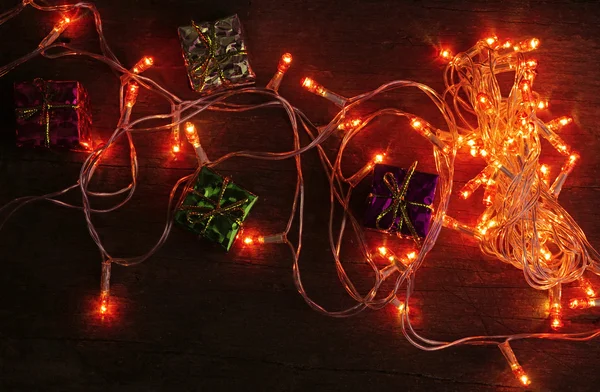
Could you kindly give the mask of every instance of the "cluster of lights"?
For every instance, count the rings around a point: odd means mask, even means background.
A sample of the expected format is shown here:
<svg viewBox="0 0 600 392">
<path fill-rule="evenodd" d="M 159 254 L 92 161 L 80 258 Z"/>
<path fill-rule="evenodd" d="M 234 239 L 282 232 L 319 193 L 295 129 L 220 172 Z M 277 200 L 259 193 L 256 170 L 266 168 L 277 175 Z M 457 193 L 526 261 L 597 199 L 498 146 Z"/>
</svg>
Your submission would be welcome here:
<svg viewBox="0 0 600 392">
<path fill-rule="evenodd" d="M 459 126 L 441 96 L 426 86 L 414 82 L 398 81 L 387 83 L 375 91 L 352 98 L 346 98 L 327 89 L 310 78 L 304 78 L 300 84 L 309 91 L 328 100 L 343 110 L 315 136 L 310 133 L 311 123 L 277 94 L 283 78 L 292 63 L 292 54 L 282 54 L 274 75 L 265 89 L 245 89 L 271 98 L 287 110 L 297 138 L 299 122 L 314 140 L 310 147 L 318 148 L 326 171 L 331 178 L 332 199 L 344 205 L 346 215 L 352 215 L 347 205 L 352 189 L 387 158 L 384 153 L 378 153 L 349 178 L 342 177 L 339 165 L 344 148 L 353 136 L 380 114 L 392 114 L 407 118 L 410 127 L 434 145 L 436 165 L 445 169 L 440 172 L 441 191 L 439 204 L 432 227 L 440 224 L 477 239 L 484 254 L 523 269 L 529 283 L 537 289 L 548 289 L 550 327 L 555 331 L 563 327 L 562 286 L 578 278 L 586 297 L 570 299 L 570 309 L 583 309 L 600 306 L 600 299 L 591 283 L 581 276 L 586 266 L 594 263 L 588 252 L 576 255 L 585 261 L 583 267 L 570 263 L 575 252 L 591 248 L 581 230 L 558 203 L 557 199 L 565 182 L 579 160 L 579 155 L 571 149 L 557 133 L 574 120 L 563 116 L 547 122 L 539 120 L 536 111 L 547 110 L 549 102 L 533 90 L 538 62 L 522 55 L 539 48 L 540 40 L 533 38 L 516 43 L 493 36 L 479 41 L 473 48 L 455 55 L 448 49 L 441 49 L 440 56 L 447 63 L 446 94 L 465 104 L 477 116 L 478 125 Z M 251 247 L 272 243 L 290 244 L 294 258 L 294 283 L 310 307 L 322 313 L 338 317 L 350 316 L 370 307 L 376 308 L 389 304 L 398 309 L 405 334 L 410 342 L 423 349 L 435 350 L 463 343 L 497 344 L 514 374 L 525 387 L 532 383 L 517 359 L 508 341 L 530 337 L 546 337 L 534 334 L 499 337 L 473 337 L 450 343 L 431 341 L 414 334 L 408 313 L 408 305 L 414 275 L 435 243 L 439 230 L 430 231 L 421 249 L 400 256 L 384 245 L 372 254 L 387 261 L 381 268 L 368 253 L 365 260 L 377 271 L 375 287 L 364 297 L 354 289 L 338 260 L 342 233 L 333 252 L 339 274 L 346 290 L 359 304 L 345 311 L 329 312 L 311 300 L 303 290 L 298 267 L 300 244 L 295 250 L 287 238 L 291 222 L 299 207 L 302 218 L 302 177 L 299 169 L 297 190 L 289 225 L 285 232 L 269 235 L 240 234 L 240 246 Z M 180 153 L 180 127 L 198 159 L 199 167 L 212 164 L 202 146 L 196 126 L 189 119 L 209 106 L 226 111 L 241 111 L 255 107 L 229 104 L 217 98 L 212 103 L 209 96 L 193 101 L 183 101 L 148 78 L 142 78 L 144 87 L 158 91 L 172 103 L 170 123 L 155 130 L 172 130 L 172 152 Z M 352 108 L 380 93 L 403 87 L 416 87 L 428 94 L 446 120 L 449 131 L 436 128 L 423 119 L 394 109 L 384 109 L 362 118 L 348 116 Z M 460 190 L 460 197 L 468 198 L 482 187 L 485 210 L 472 226 L 445 215 L 451 189 L 451 176 L 454 154 L 464 147 L 468 148 L 470 155 L 486 162 L 483 170 Z M 110 144 L 95 149 L 86 161 L 80 180 L 89 229 L 103 256 L 99 314 L 110 314 L 110 281 L 112 264 L 133 265 L 144 261 L 163 244 L 169 233 L 172 214 L 170 209 L 164 234 L 148 255 L 127 259 L 110 257 L 102 245 L 91 221 L 87 187 L 99 159 Z M 111 142 L 120 134 L 132 130 L 134 125 L 161 117 L 153 116 L 129 122 L 140 88 L 140 74 L 154 65 L 153 57 L 144 57 L 121 79 L 125 95 L 119 123 Z M 556 179 L 551 183 L 549 166 L 538 162 L 541 145 L 539 135 L 567 159 Z M 333 164 L 321 150 L 320 143 L 337 129 L 344 131 L 337 160 Z M 243 153 L 248 157 L 260 159 L 295 159 L 299 168 L 299 154 L 310 149 L 296 142 L 291 153 Z M 73 21 L 65 15 L 38 47 L 38 53 L 51 46 Z M 509 97 L 502 97 L 497 89 L 496 74 L 515 72 L 515 84 Z M 87 8 L 94 14 L 96 22 L 101 20 L 94 7 L 87 3 L 57 7 L 40 6 L 32 0 L 27 2 L 42 10 L 53 11 Z M 375 298 L 381 283 L 392 276 L 397 278 L 396 289 L 384 299 Z M 133 184 L 109 196 L 134 191 L 137 172 L 137 160 L 132 152 Z M 398 299 L 396 291 L 405 281 L 407 286 L 406 302 Z M 181 179 L 172 190 L 171 203 L 178 187 L 191 179 L 191 175 Z M 116 59 L 105 56 L 106 63 L 122 70 Z M 501 136 L 493 124 L 505 124 Z M 589 340 L 599 333 L 595 331 L 585 337 Z M 330 228 L 330 240 L 335 244 L 333 233 Z M 561 338 L 568 339 L 570 335 L 562 333 Z M 215 161 L 219 163 L 234 153 Z M 340 184 L 348 185 L 349 190 L 344 190 Z M 64 55 L 80 53 L 66 51 Z"/>
<path fill-rule="evenodd" d="M 581 157 L 556 133 L 574 121 L 566 115 L 546 122 L 539 119 L 536 112 L 549 108 L 549 100 L 541 98 L 533 88 L 538 62 L 533 59 L 524 59 L 522 54 L 539 48 L 540 40 L 533 38 L 514 44 L 509 41 L 501 44 L 497 37 L 481 40 L 475 47 L 454 56 L 449 49 L 440 50 L 440 58 L 448 63 L 447 93 L 456 97 L 463 92 L 470 100 L 470 110 L 476 114 L 478 121 L 476 125 L 469 125 L 456 139 L 456 147 L 468 146 L 471 156 L 485 159 L 487 165 L 477 176 L 467 182 L 459 192 L 461 197 L 468 198 L 480 187 L 484 187 L 483 203 L 486 208 L 473 227 L 448 216 L 444 216 L 443 225 L 478 239 L 483 253 L 523 269 L 530 284 L 536 288 L 548 287 L 549 299 L 549 326 L 556 331 L 564 327 L 562 298 L 562 285 L 574 280 L 573 275 L 584 270 L 571 262 L 574 249 L 592 249 L 574 220 L 566 218 L 567 214 L 557 200 L 564 183 Z M 559 153 L 568 157 L 554 181 L 550 179 L 551 167 L 537 162 L 542 146 L 537 135 L 546 140 Z M 588 298 L 574 298 L 569 303 L 570 309 L 594 308 L 598 302 L 595 291 L 588 280 L 581 278 L 580 282 Z M 526 386 L 531 381 L 518 363 L 507 341 L 500 346 L 516 377 Z M 496 76 L 505 72 L 515 72 L 515 82 L 510 96 L 502 97 L 497 87 Z M 587 258 L 582 264 L 593 263 L 587 250 L 582 250 L 577 257 Z M 498 133 L 496 124 L 504 124 Z"/>
</svg>

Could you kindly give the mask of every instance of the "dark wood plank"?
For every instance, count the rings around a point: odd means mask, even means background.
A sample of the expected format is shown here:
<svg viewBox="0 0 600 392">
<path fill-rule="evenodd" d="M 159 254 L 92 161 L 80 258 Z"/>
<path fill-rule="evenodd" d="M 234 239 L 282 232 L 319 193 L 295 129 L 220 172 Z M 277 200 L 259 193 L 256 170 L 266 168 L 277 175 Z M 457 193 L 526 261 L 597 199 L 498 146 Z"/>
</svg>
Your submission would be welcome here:
<svg viewBox="0 0 600 392">
<path fill-rule="evenodd" d="M 393 308 L 341 320 L 324 317 L 309 310 L 293 286 L 289 251 L 278 244 L 252 251 L 236 246 L 228 255 L 176 229 L 160 252 L 142 266 L 113 269 L 113 291 L 117 312 L 110 322 L 98 320 L 93 305 L 98 293 L 100 259 L 80 213 L 41 203 L 25 207 L 0 231 L 0 389 L 5 390 L 336 390 L 510 390 L 519 387 L 498 350 L 490 347 L 460 347 L 427 354 L 405 341 Z M 465 50 L 490 31 L 504 37 L 538 36 L 544 45 L 535 56 L 541 63 L 536 88 L 552 99 L 549 117 L 572 113 L 576 122 L 561 134 L 583 157 L 561 195 L 561 201 L 588 234 L 592 244 L 599 247 L 600 215 L 593 202 L 599 193 L 598 92 L 600 85 L 600 15 L 596 1 L 501 2 L 441 0 L 402 2 L 379 0 L 365 2 L 325 1 L 226 0 L 221 2 L 181 0 L 128 1 L 104 0 L 97 5 L 104 19 L 106 36 L 117 56 L 128 66 L 147 53 L 154 56 L 157 64 L 147 75 L 186 99 L 196 96 L 188 89 L 175 28 L 193 18 L 205 21 L 238 12 L 248 36 L 252 64 L 261 86 L 268 82 L 283 51 L 293 52 L 294 62 L 282 85 L 281 93 L 317 123 L 327 123 L 337 110 L 299 87 L 299 79 L 306 74 L 346 97 L 361 93 L 392 79 L 413 79 L 442 90 L 442 65 L 433 58 L 439 44 Z M 545 294 L 529 288 L 517 269 L 482 257 L 474 241 L 444 230 L 419 274 L 412 310 L 417 332 L 436 339 L 453 339 L 469 335 L 546 331 Z M 83 154 L 31 151 L 12 148 L 12 82 L 37 77 L 80 80 L 91 93 L 96 138 L 106 140 L 117 121 L 118 81 L 106 66 L 79 57 L 52 61 L 38 57 L 0 79 L 2 145 L 0 149 L 0 204 L 22 195 L 41 194 L 62 188 L 76 181 Z M 133 200 L 119 212 L 94 218 L 110 252 L 128 256 L 145 252 L 160 235 L 169 191 L 177 179 L 193 171 L 194 160 L 188 147 L 177 161 L 171 156 L 166 133 L 135 136 L 140 158 L 140 185 Z M 302 158 L 307 177 L 306 235 L 301 263 L 306 291 L 329 309 L 339 309 L 352 304 L 337 280 L 326 234 L 329 189 L 314 151 Z M 599 344 L 525 341 L 513 346 L 538 390 L 594 390 L 598 382 Z M 197 119 L 205 147 L 211 159 L 239 149 L 285 151 L 293 142 L 283 114 L 272 109 L 241 114 L 205 113 Z M 293 195 L 295 180 L 293 161 L 269 163 L 236 158 L 219 168 L 262 198 L 248 220 L 248 226 L 274 232 L 283 229 Z M 434 171 L 430 147 L 401 122 L 382 118 L 358 137 L 348 151 L 345 167 L 355 168 L 376 151 L 387 149 L 392 164 L 406 165 L 417 158 L 425 171 Z M 53 25 L 54 16 L 29 9 L 0 28 L 2 64 L 30 51 Z M 97 173 L 96 186 L 116 189 L 129 181 L 127 149 L 119 144 Z M 359 110 L 365 113 L 383 106 L 396 106 L 438 121 L 426 98 L 411 90 L 379 98 Z M 89 20 L 81 20 L 64 34 L 75 46 L 97 51 L 97 41 Z M 478 198 L 451 201 L 451 215 L 467 222 L 475 219 L 481 207 Z M 360 288 L 367 289 L 374 277 L 349 249 L 347 269 Z M 168 111 L 169 107 L 158 97 L 142 92 L 133 117 Z M 458 156 L 455 179 L 458 187 L 479 171 L 484 163 Z M 590 317 L 569 317 L 568 329 L 585 330 L 598 325 L 597 312 Z M 542 158 L 557 170 L 563 160 L 548 151 Z M 334 152 L 340 139 L 333 137 L 324 146 Z M 565 297 L 578 290 L 567 286 Z"/>
</svg>

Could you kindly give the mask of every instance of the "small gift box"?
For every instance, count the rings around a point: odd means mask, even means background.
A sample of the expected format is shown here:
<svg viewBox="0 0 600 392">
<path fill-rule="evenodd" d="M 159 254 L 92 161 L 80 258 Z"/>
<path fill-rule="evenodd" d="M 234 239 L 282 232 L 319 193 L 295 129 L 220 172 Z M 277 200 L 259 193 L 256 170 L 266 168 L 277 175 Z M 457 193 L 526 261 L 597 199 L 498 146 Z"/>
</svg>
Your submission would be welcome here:
<svg viewBox="0 0 600 392">
<path fill-rule="evenodd" d="M 185 26 L 178 29 L 179 35 L 189 79 L 193 90 L 203 93 L 209 93 L 218 90 L 250 85 L 254 84 L 255 76 L 249 64 L 246 46 L 240 21 L 237 14 L 229 17 L 212 22 L 205 22 L 197 24 L 193 21 L 191 26 Z"/>
<path fill-rule="evenodd" d="M 78 81 L 45 81 L 38 78 L 33 81 L 19 82 L 14 84 L 14 93 L 17 129 L 16 127 L 16 141 L 18 146 L 39 146 L 50 147 L 87 148 L 91 147 L 91 122 L 90 107 L 87 92 Z"/>
<path fill-rule="evenodd" d="M 366 227 L 389 233 L 394 233 L 403 237 L 411 237 L 418 242 L 428 234 L 431 216 L 433 210 L 431 206 L 433 202 L 438 179 L 438 175 L 419 172 L 415 171 L 418 162 L 414 162 L 408 170 L 382 164 L 376 164 L 374 168 L 373 180 L 364 222 Z"/>
<path fill-rule="evenodd" d="M 224 177 L 204 165 L 195 181 L 195 185 L 187 191 L 184 199 L 175 214 L 175 221 L 189 230 L 214 242 L 221 244 L 226 250 L 230 249 L 243 223 L 258 197 L 232 182 L 229 177 Z"/>
</svg>

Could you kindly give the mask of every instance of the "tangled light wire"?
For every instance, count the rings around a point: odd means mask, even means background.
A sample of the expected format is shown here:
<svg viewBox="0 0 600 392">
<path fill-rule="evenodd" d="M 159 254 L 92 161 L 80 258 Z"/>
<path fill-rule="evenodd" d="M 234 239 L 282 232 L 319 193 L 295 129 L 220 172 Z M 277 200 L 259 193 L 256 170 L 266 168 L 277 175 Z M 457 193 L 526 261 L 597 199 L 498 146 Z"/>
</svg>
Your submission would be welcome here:
<svg viewBox="0 0 600 392">
<path fill-rule="evenodd" d="M 408 81 L 391 81 L 370 92 L 349 99 L 336 94 L 306 77 L 303 86 L 339 106 L 340 112 L 325 126 L 316 128 L 303 113 L 278 94 L 278 87 L 292 57 L 287 54 L 267 88 L 246 88 L 215 93 L 192 101 L 184 101 L 135 69 L 127 70 L 111 51 L 104 37 L 100 15 L 92 2 L 47 7 L 34 0 L 25 0 L 0 16 L 0 24 L 16 16 L 28 5 L 42 11 L 55 11 L 67 14 L 32 53 L 0 68 L 0 77 L 38 54 L 52 59 L 67 56 L 86 56 L 107 64 L 121 78 L 120 99 L 121 115 L 116 129 L 107 142 L 94 148 L 82 165 L 77 183 L 65 189 L 44 195 L 18 198 L 0 208 L 0 228 L 21 207 L 35 201 L 44 200 L 66 207 L 82 210 L 91 236 L 98 247 L 102 260 L 101 289 L 101 312 L 107 311 L 112 263 L 130 267 L 147 260 L 164 244 L 172 228 L 173 214 L 185 194 L 179 190 L 189 188 L 203 165 L 215 166 L 233 157 L 272 160 L 295 159 L 297 174 L 296 188 L 289 219 L 283 232 L 257 238 L 260 243 L 287 243 L 293 258 L 293 278 L 298 291 L 312 309 L 333 317 L 352 316 L 367 308 L 379 309 L 390 303 L 399 308 L 403 333 L 409 342 L 423 350 L 434 351 L 462 344 L 498 345 L 512 370 L 524 385 L 531 383 L 508 343 L 513 340 L 535 338 L 558 340 L 589 340 L 600 334 L 600 330 L 577 333 L 528 333 L 512 335 L 474 336 L 447 342 L 428 339 L 418 334 L 412 326 L 408 306 L 415 284 L 416 273 L 435 243 L 443 225 L 478 239 L 483 253 L 522 269 L 526 280 L 533 288 L 550 291 L 551 326 L 556 329 L 561 327 L 561 285 L 579 279 L 589 298 L 572 300 L 571 308 L 596 306 L 595 291 L 582 276 L 587 269 L 598 274 L 598 254 L 579 227 L 557 201 L 558 194 L 578 158 L 555 132 L 571 120 L 563 117 L 546 123 L 537 118 L 536 111 L 546 104 L 532 89 L 536 63 L 522 54 L 537 48 L 539 41 L 501 42 L 495 37 L 480 41 L 466 52 L 453 56 L 447 51 L 441 52 L 449 61 L 445 76 L 446 90 L 442 96 L 424 84 Z M 344 151 L 355 135 L 383 114 L 406 118 L 413 129 L 432 142 L 434 159 L 439 177 L 439 195 L 430 229 L 418 252 L 400 256 L 382 246 L 372 253 L 368 247 L 362 226 L 348 207 L 353 188 L 370 173 L 382 156 L 378 155 L 352 176 L 344 177 L 341 164 Z M 128 258 L 111 256 L 103 244 L 92 220 L 93 214 L 112 212 L 127 204 L 137 187 L 138 161 L 132 134 L 165 131 L 172 132 L 174 146 L 178 151 L 180 130 L 182 123 L 200 161 L 196 172 L 178 180 L 170 193 L 164 230 L 156 243 L 146 254 Z M 344 289 L 357 303 L 347 309 L 331 312 L 312 300 L 303 287 L 299 264 L 302 245 L 304 210 L 304 183 L 301 165 L 302 153 L 316 148 L 330 183 L 329 239 L 337 272 Z M 241 112 L 266 107 L 283 108 L 288 116 L 293 134 L 293 149 L 285 152 L 240 151 L 229 153 L 211 162 L 202 147 L 191 120 L 204 111 Z M 467 198 L 481 185 L 485 188 L 484 203 L 488 206 L 473 228 L 446 215 L 452 191 L 455 153 L 463 146 L 469 146 L 472 155 L 484 157 L 488 166 L 459 192 Z M 445 131 L 435 128 L 421 118 L 395 108 L 382 109 L 357 120 L 347 116 L 352 110 L 380 94 L 407 87 L 421 90 L 439 110 L 447 126 Z M 130 149 L 131 183 L 122 189 L 110 192 L 91 191 L 89 185 L 104 154 L 122 137 L 126 137 Z M 366 262 L 374 271 L 375 283 L 365 295 L 359 292 L 346 272 L 340 256 L 343 238 L 350 226 Z M 93 15 L 102 55 L 73 48 L 56 40 L 73 19 L 83 16 L 85 10 Z M 171 102 L 171 113 L 130 119 L 140 85 Z M 541 148 L 540 135 L 569 158 L 556 179 L 550 186 L 547 167 L 538 163 Z M 340 128 L 346 129 L 335 160 L 331 161 L 320 144 Z M 514 71 L 514 83 L 507 98 L 502 96 L 496 75 Z M 256 105 L 242 105 L 230 102 L 230 97 L 254 94 L 268 100 Z M 117 196 L 123 199 L 104 209 L 93 208 L 90 197 L 112 198 Z M 59 197 L 77 188 L 81 190 L 82 204 L 78 206 L 61 201 Z M 288 238 L 297 214 L 298 235 L 296 246 Z M 341 207 L 345 211 L 336 231 L 334 211 Z M 395 279 L 388 293 L 381 294 L 380 290 L 386 279 Z M 310 137 L 310 143 L 301 146 L 299 129 Z M 162 119 L 166 124 L 145 128 L 145 122 Z M 375 260 L 382 256 L 391 262 L 382 269 Z M 398 298 L 400 288 L 405 286 L 404 302 Z"/>
</svg>

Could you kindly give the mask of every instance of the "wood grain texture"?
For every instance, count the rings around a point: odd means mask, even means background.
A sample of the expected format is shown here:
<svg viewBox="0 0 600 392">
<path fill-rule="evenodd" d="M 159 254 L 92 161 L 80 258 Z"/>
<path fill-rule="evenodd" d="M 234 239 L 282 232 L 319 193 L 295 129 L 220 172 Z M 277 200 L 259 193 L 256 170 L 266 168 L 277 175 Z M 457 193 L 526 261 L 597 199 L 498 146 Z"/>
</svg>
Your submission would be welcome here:
<svg viewBox="0 0 600 392">
<path fill-rule="evenodd" d="M 233 390 L 299 391 L 312 390 L 437 390 L 460 391 L 514 390 L 519 387 L 498 350 L 492 347 L 458 347 L 434 353 L 418 351 L 403 338 L 397 317 L 390 308 L 342 320 L 324 317 L 310 310 L 294 289 L 289 251 L 277 244 L 256 252 L 235 247 L 228 255 L 181 230 L 173 230 L 165 246 L 148 262 L 134 268 L 113 267 L 113 292 L 118 311 L 111 323 L 98 320 L 91 305 L 98 293 L 100 260 L 81 213 L 41 203 L 25 207 L 0 231 L 0 390 L 83 390 L 96 391 Z M 152 54 L 157 64 L 147 74 L 183 98 L 191 98 L 175 29 L 192 19 L 209 20 L 237 13 L 243 22 L 258 86 L 267 84 L 284 50 L 294 54 L 294 63 L 282 84 L 281 93 L 317 123 L 328 123 L 336 108 L 299 88 L 298 78 L 307 74 L 338 93 L 351 97 L 394 79 L 412 79 L 442 90 L 442 66 L 434 60 L 435 46 L 443 44 L 462 51 L 491 31 L 502 37 L 539 37 L 542 44 L 536 89 L 550 98 L 552 106 L 547 118 L 572 113 L 576 121 L 561 134 L 583 157 L 559 198 L 585 231 L 593 245 L 600 246 L 600 213 L 595 202 L 600 194 L 598 140 L 600 71 L 600 7 L 596 1 L 461 1 L 233 0 L 103 0 L 98 2 L 108 42 L 124 64 L 133 65 L 142 55 Z M 444 230 L 419 274 L 412 309 L 418 332 L 435 339 L 453 339 L 469 335 L 548 330 L 543 307 L 546 295 L 527 286 L 520 270 L 482 257 L 474 241 Z M 18 196 L 51 192 L 74 183 L 84 158 L 82 154 L 15 149 L 13 145 L 12 83 L 33 78 L 76 79 L 86 85 L 92 99 L 95 136 L 106 141 L 118 118 L 118 80 L 106 66 L 83 58 L 52 60 L 37 58 L 0 79 L 0 200 L 2 204 Z M 135 135 L 140 161 L 139 187 L 132 201 L 120 211 L 95 218 L 101 236 L 112 254 L 128 256 L 144 253 L 161 234 L 169 191 L 177 179 L 193 171 L 194 159 L 188 147 L 177 161 L 169 154 L 166 134 Z M 306 232 L 301 267 L 307 292 L 331 310 L 352 304 L 339 285 L 325 232 L 329 203 L 328 186 L 314 151 L 302 158 L 307 180 Z M 597 390 L 600 352 L 599 342 L 573 343 L 527 341 L 513 344 L 537 391 Z M 207 151 L 212 159 L 234 150 L 285 151 L 293 144 L 283 113 L 273 109 L 242 114 L 205 113 L 197 119 Z M 271 163 L 234 159 L 218 169 L 261 197 L 247 224 L 273 233 L 284 228 L 294 191 L 295 178 L 293 161 Z M 358 136 L 348 151 L 345 166 L 350 170 L 381 149 L 387 149 L 392 164 L 405 166 L 417 158 L 423 171 L 435 171 L 429 146 L 399 121 L 382 118 Z M 29 9 L 0 28 L 2 65 L 33 49 L 54 23 L 56 16 Z M 117 189 L 128 182 L 127 149 L 119 145 L 98 170 L 95 182 L 98 189 Z M 384 106 L 396 106 L 438 122 L 433 107 L 414 90 L 379 98 L 359 110 L 366 112 Z M 89 19 L 80 21 L 63 35 L 75 46 L 95 51 L 99 46 Z M 374 278 L 351 250 L 347 252 L 348 270 L 358 287 L 366 290 Z M 452 200 L 450 214 L 466 222 L 473 221 L 481 209 L 478 196 L 466 201 Z M 168 105 L 158 97 L 142 92 L 133 117 L 169 111 Z M 456 188 L 482 169 L 483 163 L 461 156 L 456 159 Z M 597 327 L 598 312 L 584 317 L 569 316 L 567 327 L 575 331 Z M 543 159 L 557 172 L 563 160 L 547 147 Z M 334 152 L 339 140 L 333 137 L 324 146 Z M 577 286 L 565 287 L 566 299 L 578 292 Z M 0 12 L 16 1 L 4 0 Z"/>
</svg>

